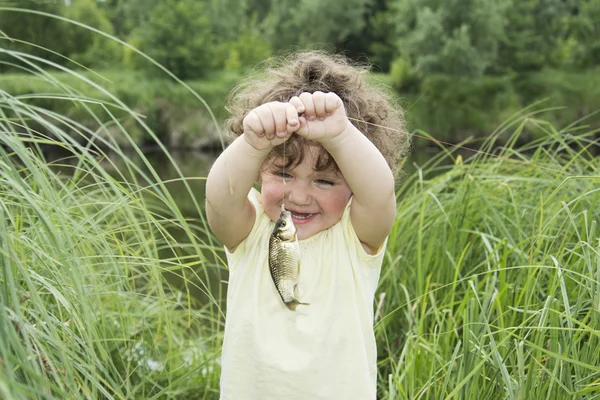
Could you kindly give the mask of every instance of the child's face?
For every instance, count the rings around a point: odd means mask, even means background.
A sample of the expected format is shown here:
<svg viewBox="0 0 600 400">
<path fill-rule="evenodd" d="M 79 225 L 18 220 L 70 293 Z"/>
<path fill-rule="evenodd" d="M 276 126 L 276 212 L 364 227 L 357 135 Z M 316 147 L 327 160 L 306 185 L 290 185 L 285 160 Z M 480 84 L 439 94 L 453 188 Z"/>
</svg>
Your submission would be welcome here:
<svg viewBox="0 0 600 400">
<path fill-rule="evenodd" d="M 316 147 L 310 147 L 306 149 L 304 159 L 291 170 L 286 169 L 285 174 L 277 161 L 261 173 L 262 188 L 261 192 L 262 202 L 266 213 L 272 221 L 276 221 L 279 217 L 281 210 L 281 204 L 283 200 L 286 208 L 292 212 L 292 219 L 297 229 L 298 239 L 305 239 L 330 227 L 339 221 L 352 194 L 350 188 L 340 172 L 335 169 L 320 171 L 313 170 L 319 153 Z M 283 182 L 285 176 L 285 185 Z"/>
</svg>

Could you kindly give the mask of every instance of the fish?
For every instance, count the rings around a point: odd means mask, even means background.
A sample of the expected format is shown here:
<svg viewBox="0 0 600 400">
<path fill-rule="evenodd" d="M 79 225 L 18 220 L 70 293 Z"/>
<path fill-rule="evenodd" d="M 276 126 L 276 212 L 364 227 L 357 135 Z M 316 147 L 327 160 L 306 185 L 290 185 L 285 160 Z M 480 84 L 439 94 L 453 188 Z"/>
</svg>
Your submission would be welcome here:
<svg viewBox="0 0 600 400">
<path fill-rule="evenodd" d="M 291 212 L 286 210 L 283 204 L 279 219 L 276 222 L 269 239 L 269 255 L 268 259 L 271 276 L 275 286 L 283 302 L 290 310 L 294 311 L 298 305 L 309 305 L 298 300 L 298 279 L 300 267 L 300 250 L 298 241 L 296 228 L 292 220 Z"/>
</svg>

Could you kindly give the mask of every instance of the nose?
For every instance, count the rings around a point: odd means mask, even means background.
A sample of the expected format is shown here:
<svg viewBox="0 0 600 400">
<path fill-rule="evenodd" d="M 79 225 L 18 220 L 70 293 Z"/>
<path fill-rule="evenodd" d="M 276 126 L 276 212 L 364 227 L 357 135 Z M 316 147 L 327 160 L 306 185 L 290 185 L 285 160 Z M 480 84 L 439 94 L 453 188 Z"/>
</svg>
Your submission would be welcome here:
<svg viewBox="0 0 600 400">
<path fill-rule="evenodd" d="M 303 206 L 310 205 L 312 201 L 312 197 L 309 189 L 302 185 L 294 184 L 296 185 L 287 185 L 290 186 L 287 192 L 287 198 L 289 202 L 299 206 Z"/>
</svg>

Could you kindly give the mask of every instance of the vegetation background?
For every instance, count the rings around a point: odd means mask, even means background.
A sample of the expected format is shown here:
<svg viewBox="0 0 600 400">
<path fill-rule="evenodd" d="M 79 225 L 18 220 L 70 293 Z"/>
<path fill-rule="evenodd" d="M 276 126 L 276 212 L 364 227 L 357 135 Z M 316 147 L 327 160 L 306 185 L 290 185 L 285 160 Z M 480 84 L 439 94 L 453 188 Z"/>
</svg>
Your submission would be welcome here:
<svg viewBox="0 0 600 400">
<path fill-rule="evenodd" d="M 231 88 L 265 58 L 296 49 L 326 48 L 375 65 L 370 78 L 389 87 L 404 107 L 417 151 L 427 146 L 439 149 L 414 166 L 398 188 L 398 215 L 389 242 L 375 305 L 380 399 L 600 399 L 600 256 L 598 167 L 600 114 L 600 0 L 86 0 L 3 0 L 0 9 L 0 399 L 217 399 L 227 274 L 222 248 L 209 233 L 202 211 L 204 177 L 212 158 L 202 151 L 219 151 L 222 145 L 218 124 L 225 117 L 224 101 Z M 479 149 L 473 157 L 441 141 Z M 174 153 L 192 149 L 182 158 Z"/>
<path fill-rule="evenodd" d="M 410 128 L 425 130 L 440 140 L 457 141 L 471 136 L 483 137 L 509 116 L 536 101 L 547 98 L 546 106 L 565 107 L 548 117 L 557 124 L 563 126 L 600 108 L 600 3 L 596 0 L 405 0 L 303 0 L 43 0 L 4 1 L 4 4 L 60 15 L 105 32 L 140 50 L 194 87 L 206 100 L 218 118 L 222 118 L 224 99 L 234 83 L 270 55 L 301 48 L 317 47 L 344 53 L 356 60 L 373 63 L 381 81 L 393 88 L 406 110 Z M 4 8 L 0 14 L 0 28 L 5 35 L 18 41 L 3 39 L 4 48 L 25 51 L 74 69 L 78 63 L 110 77 L 113 90 L 132 107 L 148 116 L 150 125 L 166 143 L 183 147 L 198 144 L 198 103 L 153 64 L 129 48 L 90 30 L 60 19 Z M 27 77 L 19 80 L 20 66 L 1 64 L 0 71 L 10 75 L 3 80 L 4 89 L 15 94 L 46 90 Z M 522 139 L 535 138 L 535 132 L 527 132 Z M 597 116 L 589 122 L 599 125 Z"/>
</svg>

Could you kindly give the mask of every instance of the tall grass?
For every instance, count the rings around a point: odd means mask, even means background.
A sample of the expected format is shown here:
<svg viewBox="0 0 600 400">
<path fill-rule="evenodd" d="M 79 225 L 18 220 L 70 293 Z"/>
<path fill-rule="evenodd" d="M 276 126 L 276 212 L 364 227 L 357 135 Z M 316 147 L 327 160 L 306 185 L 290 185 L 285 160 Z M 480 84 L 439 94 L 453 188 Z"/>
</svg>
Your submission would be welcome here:
<svg viewBox="0 0 600 400">
<path fill-rule="evenodd" d="M 510 118 L 482 147 L 493 150 L 499 134 L 510 136 L 509 144 L 517 142 L 518 135 L 531 125 L 545 132 L 545 137 L 520 149 L 499 147 L 493 156 L 480 154 L 463 163 L 450 152 L 441 152 L 407 180 L 398 193 L 398 216 L 391 235 L 380 286 L 380 317 L 376 326 L 380 355 L 379 393 L 385 399 L 600 399 L 600 215 L 600 178 L 598 168 L 597 132 L 579 133 L 575 126 L 560 132 L 533 113 L 523 113 Z"/>
<path fill-rule="evenodd" d="M 48 82 L 53 91 L 19 96 L 0 91 L 0 399 L 93 399 L 217 399 L 224 314 L 224 292 L 210 283 L 226 269 L 219 247 L 207 229 L 200 204 L 174 160 L 162 146 L 189 195 L 185 202 L 197 215 L 185 218 L 156 169 L 164 167 L 151 164 L 123 124 L 123 114 L 157 140 L 142 118 L 90 76 L 22 53 L 0 49 L 31 75 Z M 398 216 L 389 240 L 376 303 L 376 331 L 379 353 L 379 399 L 591 399 L 600 397 L 600 236 L 598 222 L 597 132 L 582 130 L 582 121 L 559 132 L 529 109 L 511 118 L 481 147 L 497 157 L 483 154 L 461 161 L 450 151 L 440 152 L 406 179 L 398 191 Z M 44 109 L 37 100 L 51 100 L 83 109 L 98 125 L 93 129 L 72 118 Z M 57 80 L 47 69 L 59 69 L 98 91 L 98 98 L 81 95 L 76 88 Z M 514 146 L 520 134 L 531 127 L 544 133 L 542 138 L 517 150 Z M 65 156 L 57 161 L 46 159 L 47 148 L 60 148 Z M 498 136 L 509 137 L 504 148 L 496 146 Z M 189 294 L 194 290 L 204 293 L 202 302 Z M 179 275 L 177 288 L 167 277 Z M 139 163 L 121 144 L 128 143 Z"/>
<path fill-rule="evenodd" d="M 86 110 L 98 123 L 99 128 L 92 130 L 77 121 L 35 105 L 36 93 L 20 98 L 0 90 L 0 351 L 0 398 L 13 399 L 48 398 L 115 398 L 218 398 L 219 354 L 224 312 L 221 308 L 223 293 L 209 289 L 207 277 L 223 265 L 215 244 L 207 234 L 199 200 L 189 191 L 198 217 L 185 219 L 154 167 L 123 128 L 122 120 L 114 117 L 101 120 L 89 104 L 102 107 L 104 117 L 114 115 L 114 110 L 123 111 L 151 134 L 142 118 L 97 83 L 76 72 L 19 52 L 3 51 L 37 78 L 45 80 L 54 87 L 53 93 L 39 93 L 38 97 L 71 103 Z M 102 99 L 84 97 L 46 72 L 51 68 L 60 68 L 101 92 Z M 188 294 L 192 283 L 210 299 L 201 304 Z M 141 164 L 134 162 L 115 135 L 126 138 Z M 167 273 L 183 276 L 184 286 L 175 288 L 166 279 Z M 53 162 L 46 159 L 47 149 L 62 150 L 63 158 Z M 186 238 L 183 244 L 174 239 L 173 233 Z"/>
</svg>

